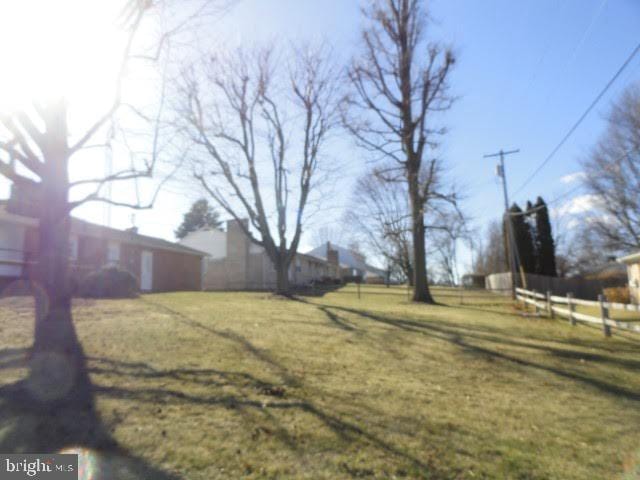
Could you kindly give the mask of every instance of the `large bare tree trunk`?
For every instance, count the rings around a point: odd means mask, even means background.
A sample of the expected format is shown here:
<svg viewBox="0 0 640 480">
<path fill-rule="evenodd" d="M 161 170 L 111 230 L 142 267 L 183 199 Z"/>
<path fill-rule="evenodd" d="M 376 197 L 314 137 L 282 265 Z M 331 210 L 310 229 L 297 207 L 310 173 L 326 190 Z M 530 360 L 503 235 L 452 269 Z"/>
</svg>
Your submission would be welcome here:
<svg viewBox="0 0 640 480">
<path fill-rule="evenodd" d="M 70 283 L 68 257 L 70 226 L 70 219 L 68 199 L 69 184 L 68 173 L 68 154 L 66 116 L 66 108 L 62 102 L 49 111 L 47 121 L 47 139 L 44 150 L 45 160 L 45 169 L 36 199 L 39 213 L 38 240 L 38 253 L 36 257 L 36 286 L 34 290 L 36 305 L 35 330 L 28 385 L 32 395 L 37 401 L 52 402 L 86 399 L 90 385 L 86 368 L 84 355 L 73 324 L 71 310 L 72 291 Z"/>
<path fill-rule="evenodd" d="M 412 204 L 412 222 L 413 226 L 412 230 L 413 242 L 413 302 L 434 303 L 434 300 L 430 292 L 427 279 L 425 241 L 425 229 L 422 205 Z"/>
<path fill-rule="evenodd" d="M 289 274 L 289 264 L 281 260 L 275 263 L 277 276 L 276 294 L 285 296 L 289 296 L 291 292 L 288 272 Z"/>
<path fill-rule="evenodd" d="M 39 299 L 39 305 L 35 331 L 34 348 L 46 348 L 57 339 L 45 333 L 47 324 L 62 322 L 70 316 L 71 302 L 71 294 L 69 286 L 68 264 L 65 253 L 68 249 L 69 229 L 69 219 L 67 215 L 61 216 L 51 208 L 45 208 L 39 216 L 39 250 L 36 259 L 37 278 L 38 285 L 42 290 L 43 295 Z"/>
<path fill-rule="evenodd" d="M 447 130 L 435 124 L 440 114 L 450 108 L 454 99 L 448 93 L 448 75 L 455 61 L 451 50 L 426 40 L 427 13 L 421 0 L 381 0 L 370 2 L 370 8 L 364 9 L 366 23 L 363 32 L 362 54 L 354 59 L 348 75 L 355 92 L 346 99 L 347 107 L 343 122 L 347 130 L 353 134 L 361 147 L 386 160 L 377 173 L 388 182 L 406 181 L 411 207 L 414 272 L 414 301 L 433 303 L 427 282 L 426 269 L 424 218 L 426 208 L 436 202 L 456 205 L 455 192 L 443 192 L 440 162 L 437 151 L 438 139 Z"/>
</svg>

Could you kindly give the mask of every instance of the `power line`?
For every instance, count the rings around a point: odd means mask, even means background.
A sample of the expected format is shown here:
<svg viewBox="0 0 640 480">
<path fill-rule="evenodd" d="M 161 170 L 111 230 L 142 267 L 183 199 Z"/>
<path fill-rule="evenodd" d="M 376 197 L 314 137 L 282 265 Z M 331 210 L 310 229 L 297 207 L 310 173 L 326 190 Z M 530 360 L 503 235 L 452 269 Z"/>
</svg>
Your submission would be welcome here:
<svg viewBox="0 0 640 480">
<path fill-rule="evenodd" d="M 552 205 L 569 196 L 584 187 L 583 186 L 582 184 L 580 184 L 575 187 L 553 199 L 546 204 L 548 205 Z"/>
<path fill-rule="evenodd" d="M 639 43 L 625 61 L 612 78 L 608 82 L 603 89 L 591 103 L 586 110 L 570 129 L 567 133 L 551 152 L 518 189 L 514 193 L 514 195 L 522 191 L 549 162 L 578 128 L 588 115 L 599 102 L 613 84 L 631 62 L 640 50 L 640 43 Z"/>
<path fill-rule="evenodd" d="M 540 57 L 534 66 L 533 73 L 522 94 L 520 98 L 520 103 L 528 93 L 533 87 L 538 77 L 538 73 L 540 70 L 540 68 L 544 62 L 546 56 L 551 49 L 553 42 L 553 36 L 549 35 L 546 42 L 543 47 L 542 53 Z M 558 10 L 554 16 L 562 17 L 565 11 L 569 5 L 569 2 L 565 1 L 561 9 Z"/>
<path fill-rule="evenodd" d="M 577 58 L 582 47 L 590 35 L 598 20 L 609 2 L 609 0 L 602 0 L 596 12 L 592 17 L 590 22 L 583 33 L 577 44 L 576 44 L 564 66 L 560 69 L 560 73 L 563 74 L 567 72 Z M 549 90 L 544 101 L 544 105 L 547 106 L 552 94 L 552 90 Z"/>
<path fill-rule="evenodd" d="M 551 206 L 571 195 L 581 189 L 585 187 L 580 183 L 564 193 L 559 195 L 546 203 L 546 206 Z M 511 216 L 515 216 L 526 215 L 537 211 L 545 207 L 541 206 L 542 207 L 535 207 L 529 210 L 525 211 L 521 213 L 510 213 Z M 612 161 L 617 162 L 634 153 L 633 151 L 626 151 L 624 154 Z"/>
<path fill-rule="evenodd" d="M 531 208 L 527 210 L 523 211 L 519 213 L 515 213 L 509 212 L 508 215 L 512 217 L 522 216 L 526 216 L 536 212 L 552 205 L 569 196 L 584 187 L 581 183 L 573 188 L 566 192 L 558 196 L 547 202 L 543 205 Z"/>
<path fill-rule="evenodd" d="M 610 0 L 602 0 L 595 14 L 592 18 L 591 21 L 584 32 L 579 41 L 573 50 L 571 55 L 564 68 L 565 69 L 569 68 L 573 63 L 577 57 L 580 50 L 594 28 L 597 21 L 603 12 L 609 1 Z"/>
</svg>

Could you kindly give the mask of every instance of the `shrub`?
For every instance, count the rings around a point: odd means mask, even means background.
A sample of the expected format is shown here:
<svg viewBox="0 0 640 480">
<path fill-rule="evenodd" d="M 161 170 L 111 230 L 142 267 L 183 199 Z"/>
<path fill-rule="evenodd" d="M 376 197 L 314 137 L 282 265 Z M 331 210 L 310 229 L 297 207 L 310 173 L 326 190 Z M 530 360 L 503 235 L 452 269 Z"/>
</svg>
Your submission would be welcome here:
<svg viewBox="0 0 640 480">
<path fill-rule="evenodd" d="M 78 293 L 80 297 L 89 298 L 134 298 L 138 296 L 139 292 L 138 282 L 135 276 L 129 271 L 113 266 L 107 266 L 89 274 L 81 282 L 78 289 Z"/>
<path fill-rule="evenodd" d="M 626 286 L 624 287 L 605 288 L 603 291 L 607 301 L 617 303 L 623 303 L 628 304 L 631 300 L 629 288 Z"/>
</svg>

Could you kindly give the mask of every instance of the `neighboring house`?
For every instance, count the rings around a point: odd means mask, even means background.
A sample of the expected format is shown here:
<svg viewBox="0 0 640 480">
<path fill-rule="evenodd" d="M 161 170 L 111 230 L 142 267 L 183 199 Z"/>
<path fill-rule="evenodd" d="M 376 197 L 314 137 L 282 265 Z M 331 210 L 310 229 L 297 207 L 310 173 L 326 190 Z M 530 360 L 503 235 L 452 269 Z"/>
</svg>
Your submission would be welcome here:
<svg viewBox="0 0 640 480">
<path fill-rule="evenodd" d="M 116 265 L 128 270 L 138 279 L 142 291 L 152 292 L 186 290 L 202 290 L 202 259 L 206 254 L 198 250 L 163 240 L 138 234 L 135 229 L 123 231 L 90 223 L 76 218 L 71 218 L 69 251 L 60 253 L 69 255 L 72 275 L 79 281 L 87 274 L 107 265 Z M 15 214 L 8 211 L 6 203 L 2 202 L 0 206 L 0 285 L 21 278 L 32 278 L 38 249 L 38 220 L 29 216 Z"/>
<path fill-rule="evenodd" d="M 366 263 L 364 255 L 347 248 L 332 244 L 328 242 L 324 245 L 316 248 L 306 253 L 325 260 L 331 258 L 334 251 L 336 257 L 340 259 L 341 275 L 342 279 L 346 280 L 355 278 L 359 278 L 368 283 L 385 283 L 387 276 L 387 272 L 383 270 Z"/>
<path fill-rule="evenodd" d="M 612 287 L 626 284 L 627 276 L 627 270 L 624 265 L 618 262 L 615 257 L 609 257 L 606 262 L 587 268 L 578 276 L 590 280 L 599 280 L 609 282 Z"/>
<path fill-rule="evenodd" d="M 181 245 L 196 247 L 210 255 L 204 260 L 203 289 L 208 290 L 268 290 L 276 287 L 276 272 L 264 248 L 255 244 L 251 241 L 237 221 L 233 220 L 227 222 L 226 232 L 215 229 L 203 230 L 190 233 L 180 241 Z M 338 258 L 330 262 L 312 255 L 298 253 L 292 262 L 289 272 L 289 282 L 295 286 L 304 286 L 316 282 L 339 278 Z M 249 225 L 245 219 L 244 224 Z"/>
<path fill-rule="evenodd" d="M 627 270 L 630 294 L 632 302 L 637 304 L 640 303 L 640 252 L 635 253 L 618 259 L 618 261 L 626 265 Z"/>
<path fill-rule="evenodd" d="M 203 229 L 188 233 L 179 243 L 184 246 L 186 246 L 206 253 L 208 258 L 215 260 L 225 258 L 227 255 L 226 233 L 220 229 L 210 228 Z"/>
</svg>

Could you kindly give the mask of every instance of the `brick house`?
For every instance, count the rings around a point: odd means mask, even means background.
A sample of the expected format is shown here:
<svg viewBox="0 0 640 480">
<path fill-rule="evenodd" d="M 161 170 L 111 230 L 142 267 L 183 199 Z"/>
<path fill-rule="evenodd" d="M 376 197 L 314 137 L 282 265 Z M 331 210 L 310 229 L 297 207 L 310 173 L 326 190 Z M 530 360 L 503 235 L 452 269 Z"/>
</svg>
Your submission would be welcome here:
<svg viewBox="0 0 640 480">
<path fill-rule="evenodd" d="M 130 271 L 138 280 L 142 291 L 151 292 L 186 290 L 202 290 L 202 259 L 206 254 L 195 249 L 156 238 L 138 234 L 134 228 L 124 231 L 98 225 L 72 217 L 70 231 L 70 243 L 68 252 L 60 252 L 69 256 L 71 271 L 75 279 L 79 281 L 87 274 L 107 265 L 116 265 Z M 38 220 L 27 215 L 18 215 L 7 210 L 7 204 L 3 201 L 0 205 L 0 288 L 19 278 L 32 278 L 38 246 Z"/>
<path fill-rule="evenodd" d="M 193 232 L 180 241 L 181 245 L 207 252 L 208 255 L 204 262 L 203 285 L 204 290 L 270 290 L 276 286 L 276 272 L 271 261 L 263 248 L 251 242 L 236 220 L 227 221 L 227 231 L 212 229 Z M 292 262 L 289 272 L 289 281 L 292 286 L 306 286 L 315 282 L 340 279 L 340 270 L 337 254 L 329 260 L 312 255 L 298 253 Z M 245 226 L 249 223 L 245 220 Z"/>
</svg>

